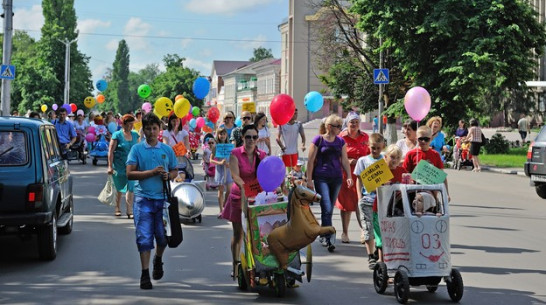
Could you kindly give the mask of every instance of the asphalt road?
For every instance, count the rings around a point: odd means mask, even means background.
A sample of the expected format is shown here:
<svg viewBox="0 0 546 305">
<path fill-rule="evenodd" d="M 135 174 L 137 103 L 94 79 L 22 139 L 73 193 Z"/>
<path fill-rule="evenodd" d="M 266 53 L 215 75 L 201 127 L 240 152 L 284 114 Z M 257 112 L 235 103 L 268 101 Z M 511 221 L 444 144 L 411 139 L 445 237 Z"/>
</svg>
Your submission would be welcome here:
<svg viewBox="0 0 546 305">
<path fill-rule="evenodd" d="M 372 273 L 367 267 L 364 247 L 358 243 L 359 229 L 353 217 L 350 227 L 350 244 L 337 243 L 336 253 L 330 254 L 317 243 L 313 243 L 313 277 L 310 283 L 305 282 L 295 289 L 289 289 L 285 298 L 281 299 L 275 297 L 272 289 L 264 288 L 254 292 L 241 292 L 229 276 L 231 267 L 229 246 L 232 227 L 226 221 L 217 219 L 218 208 L 214 192 L 206 193 L 207 204 L 201 224 L 184 223 L 184 241 L 178 249 L 167 249 L 164 260 L 166 271 L 163 279 L 154 282 L 154 290 L 144 291 L 139 289 L 140 264 L 135 242 L 133 223 L 129 219 L 113 217 L 113 208 L 99 203 L 96 198 L 105 181 L 106 167 L 101 162 L 98 166 L 73 164 L 71 168 L 76 183 L 74 188 L 76 217 L 72 234 L 58 237 L 59 251 L 56 260 L 47 263 L 37 260 L 35 238 L 25 241 L 13 236 L 0 236 L 0 304 L 228 304 L 251 303 L 274 304 L 397 304 L 391 285 L 384 296 L 377 294 L 373 288 Z M 538 198 L 525 177 L 485 172 L 477 173 L 447 170 L 451 196 L 451 244 L 452 264 L 461 271 L 465 285 L 462 304 L 545 304 L 546 252 L 546 201 Z M 409 303 L 432 304 L 451 304 L 444 283 L 435 294 L 430 294 L 422 287 L 412 287 Z M 340 232 L 339 212 L 335 210 L 334 224 Z M 321 209 L 316 205 L 311 208 L 318 218 Z M 201 169 L 194 165 L 199 178 Z"/>
</svg>

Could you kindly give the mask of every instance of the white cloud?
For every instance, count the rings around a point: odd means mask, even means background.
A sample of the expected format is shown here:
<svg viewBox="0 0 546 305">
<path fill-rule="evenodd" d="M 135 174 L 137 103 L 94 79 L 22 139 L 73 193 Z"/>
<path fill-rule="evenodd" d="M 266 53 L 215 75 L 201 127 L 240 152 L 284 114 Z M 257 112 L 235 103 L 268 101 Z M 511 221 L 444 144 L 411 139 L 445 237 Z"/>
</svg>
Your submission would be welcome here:
<svg viewBox="0 0 546 305">
<path fill-rule="evenodd" d="M 115 39 L 111 39 L 106 45 L 106 49 L 112 51 L 116 51 L 118 47 L 119 43 L 119 40 Z"/>
<path fill-rule="evenodd" d="M 260 34 L 254 38 L 242 38 L 243 41 L 232 42 L 232 44 L 236 46 L 237 48 L 245 50 L 252 50 L 257 48 L 262 47 L 266 48 L 267 38 L 264 34 Z"/>
<path fill-rule="evenodd" d="M 80 32 L 83 33 L 95 33 L 97 28 L 108 28 L 112 25 L 110 21 L 104 21 L 96 19 L 86 19 L 84 20 L 78 21 L 77 27 Z"/>
<path fill-rule="evenodd" d="M 43 17 L 41 5 L 35 5 L 28 9 L 15 9 L 14 12 L 13 25 L 15 30 L 23 30 L 27 31 L 30 36 L 38 40 L 41 35 L 41 28 L 44 23 L 44 17 Z"/>
<path fill-rule="evenodd" d="M 246 11 L 253 9 L 253 8 L 274 2 L 274 0 L 209 0 L 205 1 L 201 0 L 191 0 L 185 5 L 185 9 L 189 10 L 190 12 L 202 14 L 219 14 L 217 15 L 225 14 L 229 15 Z"/>
<path fill-rule="evenodd" d="M 130 50 L 150 50 L 151 43 L 146 38 L 142 37 L 135 37 L 138 36 L 145 36 L 149 35 L 152 28 L 151 24 L 145 23 L 142 19 L 135 17 L 131 17 L 126 24 L 124 30 L 124 34 L 127 35 L 125 38 L 129 46 Z"/>
<path fill-rule="evenodd" d="M 203 75 L 209 75 L 212 64 L 211 62 L 207 62 L 192 58 L 186 57 L 186 59 L 184 62 L 184 66 L 190 68 L 192 68 L 199 71 Z"/>
<path fill-rule="evenodd" d="M 186 38 L 181 40 L 181 45 L 182 49 L 185 49 L 194 41 L 190 38 Z"/>
</svg>

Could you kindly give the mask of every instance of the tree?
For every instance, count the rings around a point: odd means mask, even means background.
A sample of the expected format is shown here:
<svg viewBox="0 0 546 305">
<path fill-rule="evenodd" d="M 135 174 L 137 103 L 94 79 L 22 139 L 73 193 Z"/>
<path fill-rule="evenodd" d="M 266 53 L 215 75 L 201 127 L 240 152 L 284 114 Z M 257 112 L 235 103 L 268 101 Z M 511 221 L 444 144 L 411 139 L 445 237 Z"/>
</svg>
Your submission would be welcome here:
<svg viewBox="0 0 546 305">
<path fill-rule="evenodd" d="M 399 1 L 353 0 L 352 12 L 360 16 L 358 28 L 365 32 L 383 40 L 382 48 L 393 50 L 390 54 L 405 78 L 414 84 L 424 86 L 431 95 L 433 102 L 430 115 L 442 115 L 446 125 L 455 125 L 458 119 L 484 112 L 491 108 L 491 98 L 499 98 L 502 92 L 525 89 L 521 84 L 532 75 L 536 64 L 535 58 L 543 53 L 543 48 L 546 43 L 545 26 L 537 21 L 537 13 L 526 1 L 504 0 L 445 0 L 427 1 L 417 0 Z"/>
<path fill-rule="evenodd" d="M 126 41 L 122 39 L 119 43 L 114 63 L 113 64 L 113 72 L 112 77 L 114 85 L 117 95 L 117 99 L 114 98 L 113 109 L 116 113 L 120 112 L 122 113 L 126 113 L 132 110 L 132 106 L 129 101 L 130 101 L 129 84 L 129 64 L 130 60 L 129 49 Z"/>
<path fill-rule="evenodd" d="M 266 49 L 262 47 L 257 47 L 259 48 L 254 48 L 253 53 L 253 57 L 248 60 L 252 62 L 257 62 L 265 59 L 272 58 L 274 57 L 271 49 Z"/>
<path fill-rule="evenodd" d="M 142 104 L 145 102 L 138 94 L 138 87 L 143 84 L 152 84 L 154 80 L 161 72 L 157 63 L 152 63 L 154 64 L 149 64 L 144 68 L 137 72 L 138 73 L 132 72 L 129 73 L 129 89 L 130 101 L 131 109 L 135 110 L 140 109 Z"/>
</svg>

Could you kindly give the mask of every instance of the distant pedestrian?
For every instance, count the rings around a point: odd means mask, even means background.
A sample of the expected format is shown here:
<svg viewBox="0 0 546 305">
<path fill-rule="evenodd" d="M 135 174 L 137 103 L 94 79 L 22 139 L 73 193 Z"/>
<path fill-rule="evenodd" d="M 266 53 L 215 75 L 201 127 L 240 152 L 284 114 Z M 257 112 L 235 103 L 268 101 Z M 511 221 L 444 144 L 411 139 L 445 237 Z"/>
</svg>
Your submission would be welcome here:
<svg viewBox="0 0 546 305">
<path fill-rule="evenodd" d="M 522 141 L 522 145 L 526 142 L 526 138 L 528 133 L 530 133 L 530 126 L 529 122 L 525 116 L 524 114 L 521 114 L 520 120 L 517 122 L 518 128 Z"/>
<path fill-rule="evenodd" d="M 253 123 L 252 118 L 252 114 L 248 111 L 243 111 L 241 114 L 242 126 L 236 127 L 233 129 L 231 134 L 230 141 L 236 146 L 234 147 L 239 147 L 243 146 L 243 143 L 242 130 L 244 126 L 249 125 Z"/>
<path fill-rule="evenodd" d="M 387 120 L 388 121 L 387 115 L 383 115 L 382 121 L 383 125 L 383 132 L 385 132 L 387 124 Z"/>
<path fill-rule="evenodd" d="M 468 134 L 468 130 L 464 121 L 465 120 L 459 120 L 458 125 L 459 125 L 455 132 L 455 136 L 458 137 L 466 137 Z"/>
<path fill-rule="evenodd" d="M 470 141 L 471 144 L 470 149 L 470 154 L 472 157 L 472 159 L 474 166 L 473 172 L 480 172 L 481 170 L 479 159 L 478 154 L 479 156 L 481 146 L 483 145 L 482 140 L 483 135 L 480 127 L 479 126 L 479 122 L 475 119 L 470 119 L 470 128 L 468 132 L 467 141 Z"/>
<path fill-rule="evenodd" d="M 298 135 L 301 136 L 302 144 L 302 151 L 304 152 L 306 148 L 305 147 L 306 138 L 302 123 L 297 120 L 298 110 L 296 109 L 292 117 L 288 123 L 284 125 L 280 125 L 278 128 L 278 132 L 276 141 L 282 151 L 282 159 L 285 165 L 289 171 L 297 164 L 298 158 Z"/>
<path fill-rule="evenodd" d="M 377 115 L 375 115 L 373 119 L 373 133 L 377 133 L 379 129 L 378 126 L 379 128 L 379 123 Z"/>
</svg>

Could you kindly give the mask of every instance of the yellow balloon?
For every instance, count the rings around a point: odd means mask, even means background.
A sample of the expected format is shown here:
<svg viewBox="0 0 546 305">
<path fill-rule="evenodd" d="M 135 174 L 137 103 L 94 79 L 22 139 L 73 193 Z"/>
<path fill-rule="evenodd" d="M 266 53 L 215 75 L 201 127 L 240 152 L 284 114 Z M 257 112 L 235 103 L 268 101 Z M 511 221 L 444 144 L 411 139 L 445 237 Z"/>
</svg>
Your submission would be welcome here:
<svg viewBox="0 0 546 305">
<path fill-rule="evenodd" d="M 161 115 L 161 117 L 165 116 L 169 116 L 170 113 L 173 109 L 173 103 L 170 99 L 165 97 L 160 97 L 162 98 L 157 99 L 154 105 L 154 113 Z"/>
<path fill-rule="evenodd" d="M 163 116 L 164 115 L 162 115 L 156 111 L 156 110 L 155 108 L 153 112 L 160 120 Z"/>
<path fill-rule="evenodd" d="M 46 112 L 48 108 L 48 106 L 44 104 L 45 105 L 41 105 L 41 108 L 42 112 Z"/>
<path fill-rule="evenodd" d="M 140 121 L 135 121 L 133 127 L 133 128 L 135 131 L 139 131 L 142 127 L 142 122 Z"/>
<path fill-rule="evenodd" d="M 84 104 L 87 108 L 91 108 L 95 106 L 96 102 L 95 98 L 91 96 L 89 96 L 84 99 Z"/>
<path fill-rule="evenodd" d="M 180 98 L 175 102 L 174 107 L 174 111 L 176 115 L 178 118 L 182 118 L 186 116 L 189 113 L 191 106 L 190 102 L 186 99 L 184 98 Z"/>
</svg>

